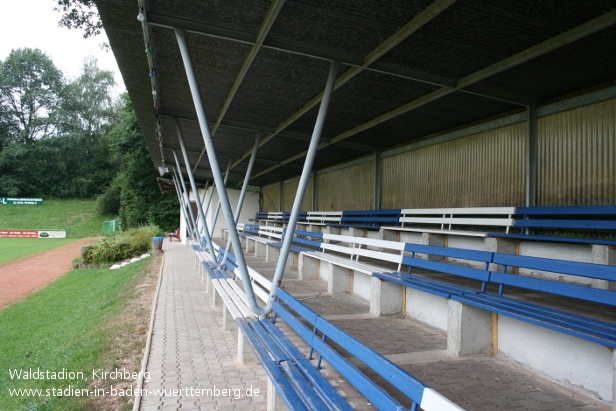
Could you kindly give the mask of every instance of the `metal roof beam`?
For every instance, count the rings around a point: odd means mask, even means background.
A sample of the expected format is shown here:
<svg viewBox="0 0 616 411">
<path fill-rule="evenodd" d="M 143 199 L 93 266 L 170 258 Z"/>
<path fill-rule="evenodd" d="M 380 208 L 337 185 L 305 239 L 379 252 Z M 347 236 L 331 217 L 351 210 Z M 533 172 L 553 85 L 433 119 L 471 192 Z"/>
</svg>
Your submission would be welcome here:
<svg viewBox="0 0 616 411">
<path fill-rule="evenodd" d="M 270 165 L 270 166 L 274 165 L 283 166 L 289 168 L 298 169 L 302 169 L 302 165 L 286 164 L 282 164 L 278 161 L 263 159 L 255 158 L 255 162 L 261 164 Z M 229 158 L 233 160 L 241 158 L 240 155 L 223 152 L 216 152 L 222 158 Z M 199 170 L 204 171 L 210 171 L 210 169 L 206 167 L 202 168 L 194 167 L 193 171 Z M 187 153 L 192 154 L 198 154 L 201 152 L 187 149 Z M 178 148 L 172 147 L 163 147 L 162 149 L 172 151 Z M 173 163 L 167 163 L 170 164 L 175 164 Z"/>
<path fill-rule="evenodd" d="M 283 5 L 285 0 L 274 0 L 261 26 L 257 35 L 256 40 L 248 52 L 230 90 L 214 125 L 211 130 L 212 137 L 214 136 L 234 98 L 238 90 L 252 63 L 256 57 L 262 45 L 277 17 Z M 199 163 L 205 152 L 205 146 L 201 152 L 195 166 Z"/>
<path fill-rule="evenodd" d="M 612 10 L 596 18 L 554 37 L 507 58 L 491 65 L 483 69 L 466 76 L 458 80 L 457 87 L 461 88 L 469 86 L 504 71 L 554 50 L 609 27 L 616 23 L 616 10 Z"/>
<path fill-rule="evenodd" d="M 616 24 L 616 9 L 605 14 L 523 51 L 460 79 L 457 84 L 457 88 L 468 87 L 478 82 L 537 57 L 542 55 L 606 28 Z M 330 139 L 332 143 L 336 143 L 380 124 L 452 93 L 455 89 L 443 87 L 380 116 Z M 302 158 L 308 152 L 304 151 L 281 162 L 284 164 Z M 253 176 L 256 178 L 273 170 L 277 167 L 273 166 Z M 327 143 L 319 144 L 319 149 L 326 147 Z"/>
<path fill-rule="evenodd" d="M 262 47 L 318 59 L 339 61 L 360 70 L 356 72 L 343 74 L 336 85 L 336 89 L 364 70 L 368 70 L 441 87 L 456 87 L 456 80 L 449 78 L 376 61 L 381 56 L 413 33 L 456 1 L 454 0 L 437 0 L 370 53 L 365 58 L 347 53 L 270 37 L 263 40 Z M 259 40 L 257 35 L 250 33 L 163 15 L 148 12 L 148 24 L 168 28 L 181 28 L 192 33 L 253 45 Z M 528 106 L 528 98 L 510 93 L 506 97 L 495 92 L 486 86 L 485 91 L 472 93 L 520 105 Z M 311 101 L 313 107 L 320 102 L 320 94 L 316 103 Z"/>
<path fill-rule="evenodd" d="M 267 127 L 245 123 L 229 121 L 224 121 L 220 123 L 220 127 L 225 127 L 230 128 L 268 133 L 275 133 L 274 129 Z M 374 146 L 357 143 L 345 142 L 331 144 L 354 149 L 360 151 L 373 152 L 378 150 L 378 148 Z M 159 115 L 161 116 L 177 118 L 182 120 L 198 122 L 197 118 L 193 115 L 181 114 L 163 110 L 159 110 Z M 277 133 L 277 136 L 310 141 L 310 135 L 288 131 L 283 131 L 285 132 Z M 233 159 L 242 159 L 242 155 L 233 155 Z M 331 142 L 330 139 L 322 138 L 321 141 Z"/>
<path fill-rule="evenodd" d="M 336 90 L 356 76 L 382 56 L 409 36 L 418 30 L 456 1 L 454 0 L 437 0 L 412 19 L 399 30 L 374 49 L 364 58 L 360 58 L 360 62 L 352 64 L 339 56 L 331 59 L 354 65 L 338 78 L 334 85 L 334 90 Z M 276 128 L 274 132 L 267 135 L 261 142 L 260 146 L 264 145 L 275 136 L 297 120 L 318 104 L 322 99 L 324 95 L 324 90 L 323 90 L 302 107 Z M 242 158 L 246 158 L 250 155 L 250 151 L 243 154 Z M 237 162 L 231 165 L 233 166 L 237 165 Z"/>
</svg>

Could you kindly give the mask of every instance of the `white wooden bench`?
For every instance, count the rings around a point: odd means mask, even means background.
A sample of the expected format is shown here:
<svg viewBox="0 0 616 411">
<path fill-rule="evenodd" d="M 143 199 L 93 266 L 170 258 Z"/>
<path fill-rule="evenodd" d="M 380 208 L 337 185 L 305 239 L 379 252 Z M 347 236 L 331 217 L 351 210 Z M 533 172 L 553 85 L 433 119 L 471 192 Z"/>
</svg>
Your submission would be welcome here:
<svg viewBox="0 0 616 411">
<path fill-rule="evenodd" d="M 488 232 L 482 229 L 490 227 L 494 230 L 509 232 L 514 223 L 515 207 L 476 207 L 472 208 L 439 208 L 417 209 L 402 209 L 398 227 L 381 226 L 381 238 L 388 240 L 401 241 L 404 233 L 414 233 L 418 235 L 427 234 L 454 236 L 479 237 L 484 238 L 488 236 Z"/>
<path fill-rule="evenodd" d="M 387 314 L 387 294 L 390 288 L 395 289 L 390 284 L 380 281 L 372 273 L 399 271 L 401 267 L 405 244 L 400 242 L 324 233 L 320 247 L 323 251 L 306 251 L 299 254 L 299 279 L 320 278 L 328 282 L 328 293 L 352 292 L 370 301 L 370 312 L 375 315 Z"/>
<path fill-rule="evenodd" d="M 303 229 L 307 231 L 323 231 L 323 228 L 330 224 L 340 224 L 342 216 L 342 211 L 307 211 L 306 221 L 302 221 L 298 222 L 298 228 Z"/>
</svg>

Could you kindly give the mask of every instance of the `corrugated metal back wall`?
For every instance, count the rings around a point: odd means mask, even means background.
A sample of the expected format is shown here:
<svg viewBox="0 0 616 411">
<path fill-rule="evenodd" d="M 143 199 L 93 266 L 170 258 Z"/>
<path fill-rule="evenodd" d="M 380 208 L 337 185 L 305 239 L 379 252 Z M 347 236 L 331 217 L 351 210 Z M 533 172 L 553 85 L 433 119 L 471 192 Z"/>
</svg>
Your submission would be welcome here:
<svg viewBox="0 0 616 411">
<path fill-rule="evenodd" d="M 520 206 L 525 204 L 526 136 L 526 123 L 512 125 L 382 159 L 381 190 L 381 208 L 473 207 L 478 206 Z M 597 205 L 616 204 L 616 98 L 544 117 L 538 118 L 538 161 L 537 206 L 564 205 Z M 373 209 L 374 171 L 375 161 L 318 174 L 318 211 L 334 210 Z M 273 185 L 263 189 L 263 211 L 279 211 L 279 185 Z M 297 180 L 284 185 L 284 210 L 290 210 L 297 185 Z M 311 210 L 312 187 L 309 187 L 302 210 Z"/>
<path fill-rule="evenodd" d="M 538 159 L 537 203 L 544 206 L 557 205 L 599 205 L 616 204 L 616 100 L 613 99 L 544 117 L 538 119 Z"/>
<path fill-rule="evenodd" d="M 524 205 L 525 191 L 525 150 L 526 128 L 524 123 L 488 131 L 467 137 L 382 159 L 382 185 L 381 205 L 382 209 L 395 208 L 420 208 Z"/>
<path fill-rule="evenodd" d="M 296 179 L 289 182 L 283 182 L 283 205 L 284 211 L 289 211 L 292 209 L 295 198 L 297 188 L 299 184 L 299 179 Z M 312 211 L 313 182 L 312 176 L 308 183 L 308 184 L 304 198 L 302 204 L 301 211 Z"/>
<path fill-rule="evenodd" d="M 280 186 L 278 184 L 266 187 L 261 190 L 262 194 L 262 211 L 279 211 L 280 205 Z"/>
<path fill-rule="evenodd" d="M 322 173 L 317 175 L 318 205 L 318 210 L 323 211 L 356 210 L 374 209 L 374 187 L 375 175 L 374 171 L 375 163 L 374 161 L 364 163 L 355 165 L 339 169 L 335 171 Z"/>
</svg>

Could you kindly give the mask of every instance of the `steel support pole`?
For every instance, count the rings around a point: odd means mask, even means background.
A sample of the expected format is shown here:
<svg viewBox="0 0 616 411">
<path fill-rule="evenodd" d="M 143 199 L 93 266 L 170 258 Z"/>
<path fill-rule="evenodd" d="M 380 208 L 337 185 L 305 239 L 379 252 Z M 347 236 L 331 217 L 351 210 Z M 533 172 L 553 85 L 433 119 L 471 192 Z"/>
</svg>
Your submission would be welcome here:
<svg viewBox="0 0 616 411">
<path fill-rule="evenodd" d="M 212 229 L 210 233 L 211 237 L 212 235 L 213 237 L 216 224 L 219 214 L 221 207 L 221 199 L 219 195 L 219 198 L 216 209 L 213 219 L 212 225 Z M 224 189 L 226 194 L 226 186 L 230 172 L 232 162 L 230 158 L 229 160 L 224 179 Z"/>
<path fill-rule="evenodd" d="M 184 222 L 186 226 L 186 229 L 190 232 L 192 232 L 192 226 L 188 223 L 187 213 L 183 199 L 180 193 L 179 184 L 175 176 L 172 176 L 172 180 L 173 180 L 176 191 L 176 194 L 178 198 L 178 201 L 180 205 Z"/>
<path fill-rule="evenodd" d="M 532 207 L 536 206 L 536 194 L 537 172 L 537 119 L 535 107 L 529 106 L 527 108 L 527 154 L 526 159 L 527 163 L 526 168 L 526 207 Z"/>
<path fill-rule="evenodd" d="M 240 241 L 235 224 L 228 197 L 212 139 L 204 107 L 202 102 L 200 89 L 194 71 L 189 50 L 184 31 L 180 29 L 174 29 L 189 84 L 201 131 L 212 172 L 222 206 L 224 216 L 226 220 L 239 274 L 243 284 L 247 299 L 247 303 L 253 312 L 260 316 L 266 315 L 272 310 L 266 311 L 257 304 Z M 273 305 L 271 297 L 269 305 Z"/>
<path fill-rule="evenodd" d="M 210 234 L 209 235 L 206 221 L 197 187 L 188 156 L 180 125 L 178 120 L 174 118 L 177 134 L 178 132 L 178 139 L 183 156 L 185 164 L 191 185 L 196 201 L 200 225 L 202 225 L 204 234 L 206 238 L 207 246 L 214 261 L 217 261 L 213 247 Z M 179 164 L 177 153 L 173 149 L 173 153 L 176 163 Z"/>
<path fill-rule="evenodd" d="M 263 133 L 259 131 L 257 134 L 254 145 L 249 162 L 244 181 L 242 187 L 239 199 L 236 208 L 234 221 L 237 226 L 241 212 L 245 196 L 256 157 L 260 141 L 262 137 Z M 221 268 L 226 262 L 230 249 L 231 241 L 229 236 L 229 238 L 225 248 L 225 252 L 223 258 L 217 266 L 217 268 Z"/>
<path fill-rule="evenodd" d="M 283 182 L 282 179 L 279 183 L 279 211 L 282 212 L 284 211 L 284 195 Z"/>
<path fill-rule="evenodd" d="M 214 191 L 214 187 L 217 185 L 213 181 L 210 187 L 210 194 L 209 194 L 206 206 L 204 213 L 207 215 L 213 196 Z"/>
<path fill-rule="evenodd" d="M 309 181 L 312 168 L 316 154 L 318 150 L 319 142 L 323 129 L 340 64 L 339 62 L 333 61 L 331 65 L 322 101 L 320 106 L 312 135 L 310 144 L 296 193 L 293 206 L 285 234 L 271 287 L 269 300 L 265 310 L 270 309 L 273 304 L 273 297 L 281 282 L 288 257 L 306 189 Z"/>
<path fill-rule="evenodd" d="M 180 188 L 181 198 L 181 202 L 184 207 L 184 214 L 190 223 L 188 225 L 191 231 L 191 236 L 194 238 L 198 238 L 198 233 L 195 224 L 194 217 L 191 206 L 188 198 L 188 203 L 184 196 L 186 195 L 185 190 L 185 184 L 180 184 L 182 185 L 177 187 Z M 181 169 L 179 174 L 177 170 L 174 166 L 173 170 L 177 181 L 182 181 L 179 176 L 181 176 Z"/>
<path fill-rule="evenodd" d="M 204 190 L 203 198 L 201 199 L 201 203 L 204 204 L 207 193 L 209 186 L 209 181 L 206 181 L 205 187 Z M 206 213 L 205 211 L 204 214 Z"/>
<path fill-rule="evenodd" d="M 185 183 L 181 170 L 181 166 L 175 150 L 172 151 L 174 155 L 177 167 L 177 174 L 179 175 L 179 179 L 183 188 L 183 195 L 186 196 L 185 202 L 190 211 L 190 213 L 195 232 L 194 234 L 197 235 L 197 238 L 200 238 L 198 225 L 197 220 L 191 207 L 190 206 L 190 196 Z"/>
<path fill-rule="evenodd" d="M 184 213 L 188 223 L 187 225 L 190 229 L 190 234 L 192 238 L 199 238 L 198 230 L 196 224 L 190 203 L 189 199 L 186 193 L 181 188 L 180 180 L 177 171 L 174 167 L 174 173 L 176 173 L 176 178 L 178 181 L 178 186 L 180 187 L 181 197 L 182 203 L 184 207 Z"/>
<path fill-rule="evenodd" d="M 312 211 L 317 211 L 318 209 L 318 196 L 317 177 L 318 177 L 317 170 L 313 170 L 313 184 L 312 205 Z"/>
<path fill-rule="evenodd" d="M 380 210 L 381 183 L 381 152 L 376 150 L 375 155 L 375 172 L 374 195 L 374 210 Z"/>
</svg>

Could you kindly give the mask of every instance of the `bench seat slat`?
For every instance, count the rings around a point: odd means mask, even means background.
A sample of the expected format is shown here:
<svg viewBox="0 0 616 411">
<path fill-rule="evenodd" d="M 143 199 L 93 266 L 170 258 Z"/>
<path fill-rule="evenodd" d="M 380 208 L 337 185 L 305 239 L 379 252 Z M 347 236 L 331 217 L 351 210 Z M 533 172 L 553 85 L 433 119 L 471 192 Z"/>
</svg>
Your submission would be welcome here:
<svg viewBox="0 0 616 411">
<path fill-rule="evenodd" d="M 407 265 L 411 267 L 424 269 L 447 274 L 451 274 L 459 277 L 463 277 L 480 281 L 487 282 L 490 278 L 489 272 L 485 270 L 436 261 L 424 260 L 417 258 L 407 257 L 405 256 L 402 261 L 402 265 Z"/>
<path fill-rule="evenodd" d="M 288 376 L 289 380 L 296 390 L 307 404 L 309 409 L 313 411 L 319 411 L 326 410 L 328 407 L 314 389 L 310 382 L 306 379 L 301 371 L 297 368 L 295 364 L 288 361 L 280 362 L 281 367 Z"/>
<path fill-rule="evenodd" d="M 606 339 L 599 333 L 572 327 L 566 325 L 562 325 L 557 321 L 547 318 L 543 315 L 539 316 L 534 313 L 530 313 L 511 308 L 504 304 L 498 304 L 484 298 L 480 295 L 464 294 L 466 295 L 453 295 L 452 299 L 480 308 L 493 312 L 553 330 L 577 337 L 606 346 L 616 348 L 616 339 L 613 333 Z"/>
<path fill-rule="evenodd" d="M 285 352 L 295 363 L 297 367 L 320 394 L 323 399 L 329 403 L 331 409 L 343 411 L 352 411 L 352 408 L 317 370 L 302 354 L 297 347 L 294 346 L 272 322 L 267 320 L 262 320 L 261 323 L 267 330 Z"/>
<path fill-rule="evenodd" d="M 491 237 L 498 237 L 516 239 L 530 241 L 540 241 L 551 242 L 570 243 L 589 244 L 606 245 L 616 245 L 616 240 L 610 240 L 590 238 L 565 237 L 559 236 L 547 236 L 535 235 L 515 234 L 493 233 L 489 233 L 488 236 Z"/>
<path fill-rule="evenodd" d="M 238 321 L 238 326 L 242 328 L 243 333 L 256 356 L 270 378 L 280 396 L 290 410 L 305 411 L 309 411 L 286 378 L 276 363 L 271 359 L 263 346 L 259 342 L 251 328 L 244 319 Z"/>
<path fill-rule="evenodd" d="M 533 257 L 499 253 L 495 253 L 492 261 L 496 264 L 547 271 L 584 277 L 616 281 L 616 266 L 598 264 L 582 262 L 557 260 L 537 257 Z"/>
<path fill-rule="evenodd" d="M 334 349 L 312 333 L 303 323 L 294 317 L 279 303 L 274 303 L 275 310 L 279 317 L 306 341 L 312 347 L 334 368 L 373 404 L 379 409 L 402 409 L 402 405 L 355 367 L 346 359 L 339 354 Z"/>
<path fill-rule="evenodd" d="M 389 273 L 372 273 L 376 277 L 391 282 L 422 291 L 445 298 L 449 298 L 453 295 L 460 294 L 478 292 L 470 288 L 456 285 L 436 280 L 420 277 L 416 275 L 411 275 L 395 272 Z"/>
<path fill-rule="evenodd" d="M 616 323 L 606 322 L 607 321 L 592 318 L 572 312 L 563 311 L 562 309 L 554 308 L 518 299 L 514 297 L 502 296 L 486 292 L 470 293 L 471 295 L 464 295 L 464 297 L 454 297 L 454 299 L 461 298 L 480 300 L 486 303 L 496 305 L 500 305 L 512 311 L 523 312 L 530 316 L 530 315 L 558 323 L 562 325 L 582 329 L 589 333 L 593 333 L 614 339 L 616 331 Z"/>
<path fill-rule="evenodd" d="M 390 383 L 404 394 L 418 403 L 421 403 L 421 398 L 426 385 L 413 377 L 404 371 L 392 362 L 369 348 L 361 342 L 342 331 L 323 318 L 317 315 L 314 323 L 310 322 L 309 324 L 314 326 L 329 338 L 341 346 L 347 351 L 386 379 Z M 283 301 L 290 302 L 294 299 L 282 290 L 278 290 L 277 294 Z M 313 334 L 313 341 L 312 345 L 318 341 L 324 344 L 320 338 Z M 301 305 L 301 303 L 294 301 L 294 306 Z M 324 358 L 329 362 L 331 363 L 329 359 Z M 286 311 L 281 305 L 281 309 Z"/>
<path fill-rule="evenodd" d="M 576 299 L 616 306 L 616 292 L 578 285 L 522 276 L 513 274 L 491 273 L 490 282 L 499 284 L 508 285 L 516 287 L 563 296 Z"/>
</svg>

